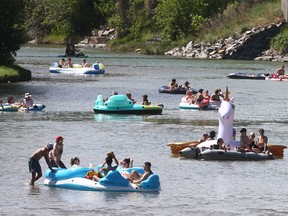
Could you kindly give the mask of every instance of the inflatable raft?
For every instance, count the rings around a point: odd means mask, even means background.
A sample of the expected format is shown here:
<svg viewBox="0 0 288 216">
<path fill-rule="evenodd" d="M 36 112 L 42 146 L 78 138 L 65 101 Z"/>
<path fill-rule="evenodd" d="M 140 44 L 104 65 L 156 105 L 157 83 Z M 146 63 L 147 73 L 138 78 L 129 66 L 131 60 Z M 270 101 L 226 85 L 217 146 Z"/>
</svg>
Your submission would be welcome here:
<svg viewBox="0 0 288 216">
<path fill-rule="evenodd" d="M 197 104 L 189 103 L 190 102 L 186 100 L 186 101 L 182 99 L 179 105 L 179 109 L 185 109 L 200 110 L 199 106 Z M 219 101 L 209 101 L 209 105 L 202 108 L 201 110 L 218 110 L 221 104 L 221 101 L 217 102 Z"/>
<path fill-rule="evenodd" d="M 95 101 L 94 107 L 93 109 L 95 113 L 105 113 L 126 114 L 145 114 L 154 115 L 161 114 L 163 110 L 163 106 L 153 105 L 149 105 L 133 104 L 133 102 L 132 101 L 128 99 L 126 95 L 114 95 L 110 97 L 107 101 L 104 101 L 102 95 L 98 95 Z"/>
<path fill-rule="evenodd" d="M 0 111 L 5 112 L 17 112 L 18 111 L 18 107 L 16 106 L 11 105 L 7 104 L 2 104 L 0 107 Z"/>
<path fill-rule="evenodd" d="M 174 89 L 170 89 L 170 87 L 168 86 L 163 86 L 158 89 L 159 93 L 175 94 L 186 94 L 186 91 L 188 91 L 184 88 L 179 87 Z M 198 91 L 196 89 L 190 88 L 190 90 L 194 93 L 192 94 L 196 94 Z"/>
<path fill-rule="evenodd" d="M 220 160 L 220 161 L 224 160 L 235 161 L 251 161 L 268 160 L 272 160 L 276 158 L 272 155 L 265 153 L 245 152 L 243 152 L 235 150 L 231 150 L 213 149 L 206 149 L 202 151 L 201 151 L 199 147 L 188 147 L 180 151 L 180 155 L 181 155 L 186 158 L 193 159 L 215 160 Z"/>
<path fill-rule="evenodd" d="M 64 68 L 60 68 L 58 65 L 58 63 L 53 63 L 49 69 L 50 73 L 57 74 L 65 74 L 84 75 L 95 75 L 104 74 L 105 72 L 104 65 L 100 63 L 100 64 L 97 63 L 93 64 L 91 68 L 81 68 L 81 65 L 77 64 L 73 64 L 73 68 L 67 68 L 69 67 Z"/>
<path fill-rule="evenodd" d="M 243 73 L 231 73 L 227 75 L 228 78 L 235 79 L 248 79 L 261 80 L 265 80 L 266 76 L 264 73 L 253 74 Z"/>
<path fill-rule="evenodd" d="M 48 169 L 45 174 L 46 179 L 44 181 L 45 186 L 61 188 L 78 190 L 91 191 L 112 191 L 135 192 L 156 192 L 160 190 L 160 185 L 159 176 L 155 174 L 150 175 L 147 180 L 143 181 L 140 185 L 132 184 L 117 171 L 109 171 L 107 175 L 99 180 L 99 182 L 94 181 L 86 178 L 85 177 L 88 171 L 93 171 L 93 169 L 91 168 L 77 167 L 79 168 L 57 169 L 55 173 Z"/>
<path fill-rule="evenodd" d="M 43 111 L 41 110 L 45 109 L 46 106 L 43 104 L 32 104 L 34 105 L 26 108 L 22 107 L 19 108 L 19 111 Z"/>
</svg>

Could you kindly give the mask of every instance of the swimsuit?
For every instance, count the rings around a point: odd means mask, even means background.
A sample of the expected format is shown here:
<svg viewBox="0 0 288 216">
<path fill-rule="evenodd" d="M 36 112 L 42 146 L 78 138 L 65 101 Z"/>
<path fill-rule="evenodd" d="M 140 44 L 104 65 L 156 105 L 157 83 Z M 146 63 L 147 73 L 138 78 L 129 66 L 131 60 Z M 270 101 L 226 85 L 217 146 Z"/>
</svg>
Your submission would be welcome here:
<svg viewBox="0 0 288 216">
<path fill-rule="evenodd" d="M 38 173 L 42 173 L 41 167 L 38 161 L 37 161 L 32 158 L 30 158 L 28 163 L 29 165 L 29 172 L 32 172 L 30 173 L 34 172 Z"/>
</svg>

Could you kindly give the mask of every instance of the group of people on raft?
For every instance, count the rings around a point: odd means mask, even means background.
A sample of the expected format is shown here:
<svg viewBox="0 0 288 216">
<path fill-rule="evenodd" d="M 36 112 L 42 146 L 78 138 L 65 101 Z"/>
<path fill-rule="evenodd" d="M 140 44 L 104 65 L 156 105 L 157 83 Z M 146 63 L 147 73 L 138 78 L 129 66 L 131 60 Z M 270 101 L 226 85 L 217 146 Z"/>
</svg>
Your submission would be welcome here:
<svg viewBox="0 0 288 216">
<path fill-rule="evenodd" d="M 222 92 L 220 88 L 216 88 L 213 94 L 211 95 L 209 94 L 209 90 L 205 90 L 201 88 L 198 91 L 194 92 L 196 91 L 189 86 L 190 83 L 187 81 L 182 85 L 179 86 L 176 81 L 176 79 L 172 79 L 172 80 L 169 86 L 171 88 L 169 89 L 180 88 L 178 87 L 187 89 L 186 90 L 186 94 L 182 99 L 181 101 L 190 104 L 196 104 L 198 105 L 200 109 L 204 109 L 208 106 L 210 102 L 219 102 L 219 106 L 221 102 L 221 97 L 224 98 L 224 94 Z"/>
<path fill-rule="evenodd" d="M 249 136 L 247 136 L 247 132 L 246 128 L 242 128 L 239 132 L 240 132 L 240 146 L 236 147 L 236 150 L 240 151 L 247 152 L 251 151 L 256 153 L 260 153 L 262 152 L 270 154 L 270 153 L 267 146 L 268 141 L 268 137 L 264 134 L 264 129 L 259 129 L 259 135 L 255 141 L 255 136 L 256 136 L 254 132 L 250 132 Z M 231 150 L 229 145 L 225 146 L 224 144 L 224 140 L 222 138 L 218 138 L 217 140 L 217 144 L 215 145 L 210 146 L 211 149 L 216 149 Z M 210 131 L 210 133 L 204 133 L 202 138 L 198 140 L 198 144 L 208 140 L 212 140 L 215 139 L 215 135 L 216 135 L 215 131 Z M 232 132 L 236 134 L 236 131 Z M 236 135 L 232 136 L 235 137 L 235 136 Z"/>
<path fill-rule="evenodd" d="M 49 168 L 52 172 L 56 172 L 53 168 L 58 168 L 68 169 L 64 164 L 61 159 L 63 153 L 64 147 L 63 140 L 65 139 L 61 136 L 57 136 L 54 144 L 50 143 L 46 146 L 38 149 L 33 153 L 29 159 L 28 163 L 30 172 L 32 176 L 29 183 L 32 187 L 36 181 L 42 177 L 42 170 L 39 161 L 43 156 Z M 138 184 L 147 179 L 153 173 L 151 169 L 151 162 L 145 162 L 143 167 L 145 172 L 142 175 L 135 170 L 131 171 L 131 173 L 125 172 L 125 168 L 131 168 L 133 165 L 133 158 L 126 158 L 119 163 L 113 151 L 108 152 L 104 162 L 100 168 L 99 172 L 87 172 L 86 178 L 96 181 L 103 177 L 111 170 L 116 170 L 120 164 L 122 166 L 123 170 L 122 176 L 128 179 L 131 183 Z M 80 160 L 77 156 L 70 159 L 71 168 L 80 167 Z"/>
<path fill-rule="evenodd" d="M 25 95 L 23 99 L 19 102 L 15 102 L 14 97 L 12 96 L 10 96 L 7 98 L 7 102 L 4 103 L 7 104 L 10 106 L 18 107 L 19 108 L 24 107 L 22 108 L 27 108 L 33 106 L 34 102 L 32 98 L 32 95 L 28 93 L 25 93 Z M 0 100 L 0 106 L 3 106 L 4 101 L 2 100 Z"/>
</svg>

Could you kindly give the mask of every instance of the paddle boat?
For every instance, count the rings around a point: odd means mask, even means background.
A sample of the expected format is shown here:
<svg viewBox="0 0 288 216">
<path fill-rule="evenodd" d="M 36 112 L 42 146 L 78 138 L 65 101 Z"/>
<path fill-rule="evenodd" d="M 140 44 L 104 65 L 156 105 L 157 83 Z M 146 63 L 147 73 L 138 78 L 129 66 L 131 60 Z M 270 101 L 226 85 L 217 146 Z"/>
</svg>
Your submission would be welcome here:
<svg viewBox="0 0 288 216">
<path fill-rule="evenodd" d="M 264 79 L 268 76 L 269 78 L 269 74 L 262 73 L 254 74 L 243 73 L 237 72 L 239 73 L 231 73 L 227 75 L 228 78 L 235 79 L 247 79 L 262 80 L 266 80 Z"/>
<path fill-rule="evenodd" d="M 211 149 L 211 146 L 217 145 L 217 140 L 212 140 L 206 141 L 196 145 L 192 146 L 185 147 L 185 142 L 183 150 L 178 151 L 180 155 L 187 158 L 200 158 L 208 160 L 213 160 L 213 158 L 219 160 L 270 160 L 277 156 L 283 157 L 283 150 L 288 147 L 284 146 L 274 145 L 269 146 L 270 153 L 244 152 L 237 150 L 240 145 L 240 141 L 233 140 L 233 127 L 234 111 L 234 107 L 232 103 L 228 99 L 228 89 L 227 87 L 225 100 L 222 101 L 219 110 L 219 117 L 218 138 L 222 138 L 224 140 L 224 144 L 228 147 L 226 151 Z M 170 144 L 171 152 L 173 145 Z M 273 152 L 278 154 L 276 155 L 270 155 L 274 153 Z M 180 149 L 175 147 L 173 148 L 178 150 Z M 282 150 L 282 154 L 278 153 Z M 210 151 L 205 151 L 208 149 Z"/>
<path fill-rule="evenodd" d="M 95 101 L 94 107 L 93 109 L 95 113 L 103 113 L 126 114 L 145 114 L 154 115 L 161 114 L 163 110 L 163 106 L 159 105 L 149 105 L 133 104 L 133 102 L 132 101 L 128 99 L 126 95 L 113 95 L 106 101 L 105 102 L 102 95 L 98 95 Z"/>
<path fill-rule="evenodd" d="M 104 74 L 105 72 L 104 65 L 101 63 L 95 63 L 91 66 L 93 67 L 86 67 L 82 68 L 80 64 L 73 64 L 73 68 L 65 67 L 59 67 L 58 63 L 54 62 L 56 63 L 52 63 L 51 67 L 49 69 L 50 73 L 55 74 L 65 74 L 84 75 L 95 75 Z"/>
<path fill-rule="evenodd" d="M 169 86 L 163 86 L 158 89 L 159 93 L 177 94 L 186 94 L 187 89 L 180 87 L 172 89 L 171 90 Z M 196 89 L 192 88 L 189 89 L 194 93 L 192 94 L 196 94 L 198 91 Z"/>
<path fill-rule="evenodd" d="M 79 190 L 88 191 L 110 191 L 133 192 L 156 192 L 160 190 L 160 183 L 158 174 L 153 174 L 148 177 L 148 179 L 142 182 L 138 185 L 130 183 L 129 180 L 124 177 L 117 171 L 109 171 L 105 177 L 101 178 L 98 182 L 85 178 L 86 174 L 90 171 L 94 171 L 93 168 L 77 167 L 73 168 L 65 169 L 58 168 L 52 173 L 50 169 L 46 170 L 44 184 L 46 186 L 60 188 Z"/>
</svg>

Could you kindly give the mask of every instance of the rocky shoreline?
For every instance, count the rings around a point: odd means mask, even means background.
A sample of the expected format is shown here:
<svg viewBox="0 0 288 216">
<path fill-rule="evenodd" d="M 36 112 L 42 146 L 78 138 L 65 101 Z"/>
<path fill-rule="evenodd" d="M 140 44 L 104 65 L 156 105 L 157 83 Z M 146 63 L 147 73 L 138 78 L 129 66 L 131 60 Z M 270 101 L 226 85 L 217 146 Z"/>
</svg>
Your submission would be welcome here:
<svg viewBox="0 0 288 216">
<path fill-rule="evenodd" d="M 281 61 L 285 62 L 288 61 L 288 55 L 284 55 L 275 51 L 270 48 L 270 38 L 271 38 L 278 34 L 281 28 L 284 24 L 284 22 L 277 24 L 271 24 L 267 26 L 254 28 L 250 30 L 245 32 L 238 37 L 231 37 L 219 40 L 214 44 L 197 43 L 193 43 L 191 40 L 187 45 L 180 48 L 178 47 L 164 53 L 164 55 L 170 56 L 190 58 L 203 59 L 225 59 L 246 60 L 269 61 Z"/>
</svg>

